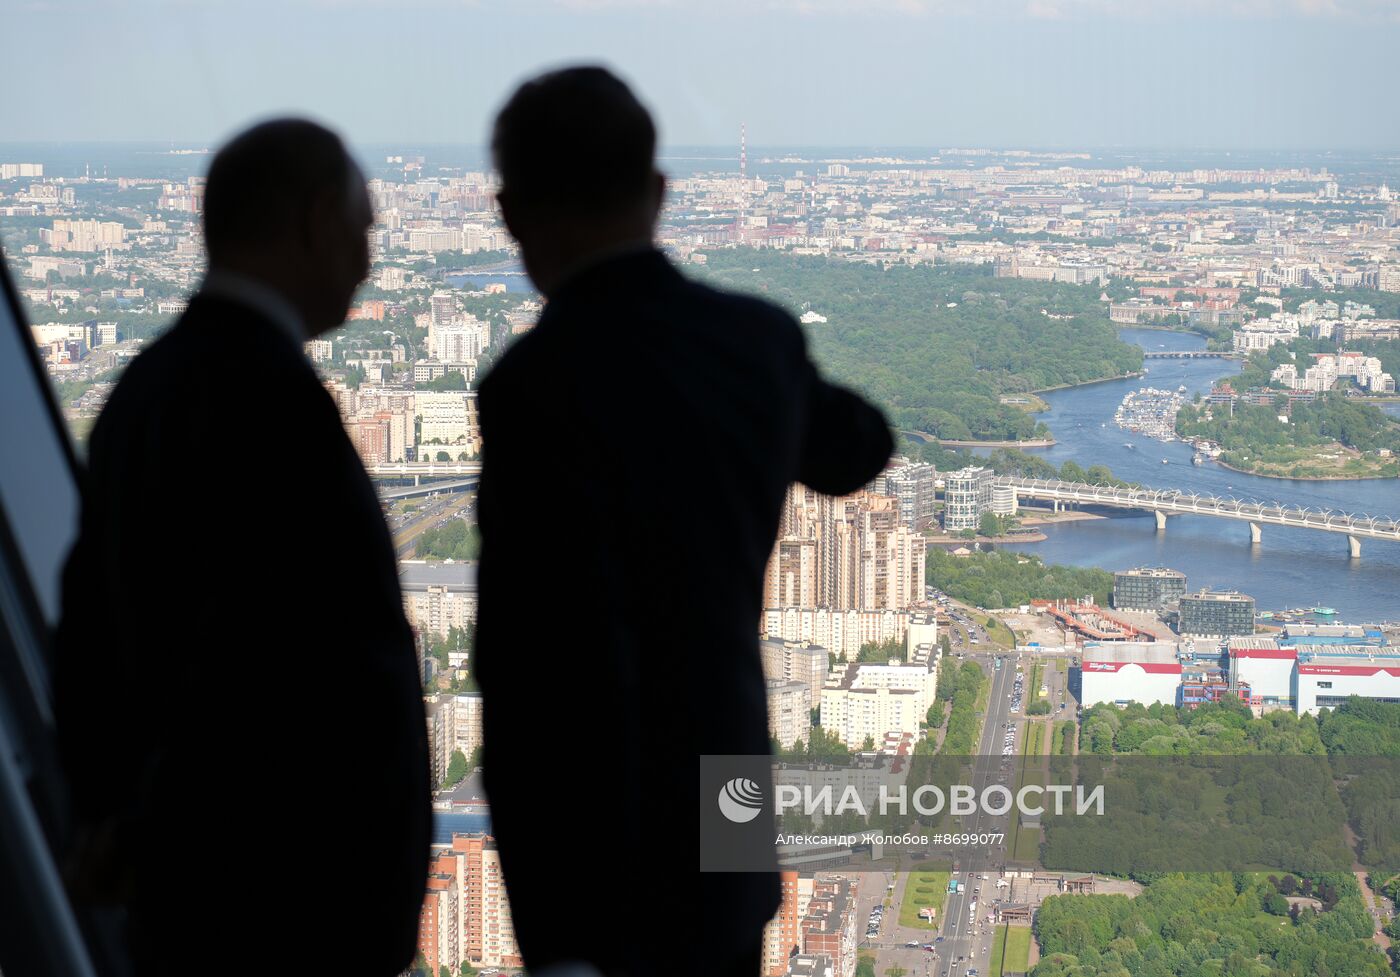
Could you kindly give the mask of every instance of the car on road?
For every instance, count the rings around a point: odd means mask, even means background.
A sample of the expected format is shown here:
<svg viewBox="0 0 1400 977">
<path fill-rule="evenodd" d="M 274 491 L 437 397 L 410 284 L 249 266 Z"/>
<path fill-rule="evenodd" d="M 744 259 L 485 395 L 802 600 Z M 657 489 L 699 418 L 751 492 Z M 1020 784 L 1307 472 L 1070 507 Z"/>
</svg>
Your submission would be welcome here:
<svg viewBox="0 0 1400 977">
<path fill-rule="evenodd" d="M 920 946 L 916 940 L 912 940 L 905 943 L 906 948 L 917 948 Z"/>
</svg>

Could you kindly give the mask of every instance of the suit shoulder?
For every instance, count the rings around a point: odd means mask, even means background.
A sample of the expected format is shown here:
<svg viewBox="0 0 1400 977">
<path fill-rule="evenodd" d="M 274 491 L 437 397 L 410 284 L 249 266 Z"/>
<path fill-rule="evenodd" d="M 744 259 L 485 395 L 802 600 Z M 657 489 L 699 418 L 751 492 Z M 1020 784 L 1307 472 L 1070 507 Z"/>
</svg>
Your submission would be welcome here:
<svg viewBox="0 0 1400 977">
<path fill-rule="evenodd" d="M 177 323 L 156 339 L 125 368 L 91 433 L 94 444 L 115 429 L 130 425 L 143 426 L 154 417 L 227 411 L 254 412 L 259 404 L 286 406 L 287 398 L 316 389 L 325 393 L 309 364 L 294 346 L 284 341 L 269 328 L 245 328 L 233 317 L 194 306 Z M 209 378 L 232 348 L 256 371 L 260 397 L 236 405 Z"/>
<path fill-rule="evenodd" d="M 517 380 L 526 381 L 532 384 L 538 383 L 538 372 L 547 358 L 548 339 L 538 325 L 514 340 L 478 383 L 477 390 L 482 404 L 507 395 L 516 385 Z"/>
<path fill-rule="evenodd" d="M 686 278 L 686 286 L 693 300 L 707 309 L 710 313 L 758 334 L 771 337 L 775 343 L 805 345 L 800 325 L 790 313 L 775 303 L 757 296 L 721 289 Z"/>
</svg>

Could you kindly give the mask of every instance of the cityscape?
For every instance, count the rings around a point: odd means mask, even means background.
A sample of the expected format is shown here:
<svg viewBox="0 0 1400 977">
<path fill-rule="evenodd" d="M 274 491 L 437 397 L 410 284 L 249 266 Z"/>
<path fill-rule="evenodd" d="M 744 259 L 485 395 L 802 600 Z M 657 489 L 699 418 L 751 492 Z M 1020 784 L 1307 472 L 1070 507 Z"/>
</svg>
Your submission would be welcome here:
<svg viewBox="0 0 1400 977">
<path fill-rule="evenodd" d="M 1225 752 L 1340 754 L 1364 735 L 1393 750 L 1400 704 L 1400 164 L 1392 155 L 1228 159 L 1061 150 L 946 148 L 892 154 L 757 149 L 736 121 L 735 145 L 702 157 L 663 157 L 669 192 L 656 243 L 690 276 L 775 300 L 801 321 L 820 367 L 881 405 L 900 435 L 897 456 L 864 490 L 836 499 L 793 484 L 767 568 L 758 634 L 775 766 L 807 777 L 841 764 L 891 771 L 912 756 L 978 757 L 1023 784 L 1062 757 Z M 435 842 L 414 970 L 424 974 L 516 973 L 523 967 L 480 775 L 483 709 L 474 678 L 478 481 L 483 450 L 476 389 L 506 348 L 531 330 L 543 308 L 495 211 L 496 176 L 480 162 L 382 146 L 360 151 L 374 208 L 371 273 L 342 328 L 305 346 L 362 462 L 376 482 L 397 552 L 404 605 L 418 648 L 435 784 Z M 1365 869 L 1388 864 L 1388 835 L 1352 838 L 1358 871 L 1327 874 L 1279 864 L 1272 873 L 1128 874 L 1051 863 L 1050 827 L 1016 814 L 977 858 L 905 849 L 861 867 L 859 846 L 825 846 L 782 872 L 782 909 L 764 932 L 764 976 L 1388 973 L 1400 875 Z M 200 242 L 205 146 L 149 147 L 140 153 L 85 145 L 44 157 L 0 155 L 0 239 L 64 416 L 80 448 L 125 365 L 179 316 L 207 266 Z M 239 397 L 256 372 L 233 352 L 207 382 Z M 1164 907 L 1227 905 L 1208 920 L 1173 916 L 1180 940 L 1162 935 Z M 1114 896 L 1115 923 L 1091 932 L 1094 900 Z M 1257 927 L 1293 927 L 1278 947 L 1263 949 Z M 1273 954 L 1264 970 L 1240 962 Z"/>
</svg>

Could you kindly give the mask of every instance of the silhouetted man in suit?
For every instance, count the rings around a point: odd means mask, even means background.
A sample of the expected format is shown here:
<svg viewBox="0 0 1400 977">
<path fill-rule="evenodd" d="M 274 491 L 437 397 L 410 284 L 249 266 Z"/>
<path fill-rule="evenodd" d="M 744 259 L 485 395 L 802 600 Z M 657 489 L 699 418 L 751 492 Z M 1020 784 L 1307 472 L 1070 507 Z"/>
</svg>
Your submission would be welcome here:
<svg viewBox="0 0 1400 977">
<path fill-rule="evenodd" d="M 336 135 L 310 122 L 283 119 L 256 126 L 226 145 L 210 166 L 203 219 L 210 271 L 177 324 L 133 361 L 114 390 L 92 433 L 80 536 L 65 573 L 64 612 L 56 651 L 58 728 L 83 830 L 72 870 L 80 897 L 126 908 L 128 944 L 139 974 L 396 974 L 413 960 L 429 855 L 430 789 L 424 712 L 412 636 L 403 612 L 394 551 L 374 490 L 302 343 L 339 325 L 368 267 L 366 232 L 372 218 L 363 178 Z"/>
<path fill-rule="evenodd" d="M 758 650 L 763 571 L 777 532 L 785 491 L 794 479 L 832 495 L 850 493 L 879 472 L 893 447 L 881 414 L 852 393 L 822 381 L 807 356 L 802 330 L 789 314 L 763 301 L 719 291 L 686 279 L 651 244 L 665 186 L 654 166 L 655 131 L 648 114 L 623 83 L 601 68 L 574 68 L 543 76 L 522 86 L 497 118 L 493 142 L 503 219 L 521 247 L 526 270 L 549 301 L 536 327 L 511 346 L 480 387 L 484 469 L 480 492 L 481 562 L 478 675 L 484 698 L 484 775 L 519 942 L 528 968 L 579 960 L 609 974 L 758 975 L 762 927 L 779 906 L 776 874 L 722 875 L 698 872 L 698 756 L 705 754 L 767 755 L 766 697 Z"/>
</svg>

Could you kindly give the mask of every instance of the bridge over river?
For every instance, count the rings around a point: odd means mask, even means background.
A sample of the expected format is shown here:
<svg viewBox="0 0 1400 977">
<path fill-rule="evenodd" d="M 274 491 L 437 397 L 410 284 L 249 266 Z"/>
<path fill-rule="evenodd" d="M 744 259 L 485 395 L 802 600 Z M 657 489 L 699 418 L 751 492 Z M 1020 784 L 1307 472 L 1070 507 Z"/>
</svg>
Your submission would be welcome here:
<svg viewBox="0 0 1400 977">
<path fill-rule="evenodd" d="M 1211 516 L 1248 523 L 1252 542 L 1261 542 L 1263 525 L 1277 525 L 1346 535 L 1352 558 L 1360 557 L 1360 540 L 1369 539 L 1400 542 L 1400 524 L 1396 518 L 1318 508 L 1295 508 L 1278 504 L 1209 496 L 1169 489 L 1107 487 L 1055 480 L 1024 479 L 998 475 L 993 484 L 1012 487 L 1017 500 L 1050 501 L 1057 512 L 1065 504 L 1105 506 L 1153 512 L 1159 532 L 1165 530 L 1167 516 L 1182 514 Z M 481 469 L 480 462 L 411 462 L 374 465 L 367 470 L 374 479 L 413 480 L 413 487 L 383 488 L 379 495 L 388 500 L 440 491 L 460 491 L 476 487 Z"/>
<path fill-rule="evenodd" d="M 1151 351 L 1142 353 L 1144 360 L 1151 359 L 1236 359 L 1241 358 L 1236 353 L 1225 351 L 1191 350 L 1170 350 L 1166 351 Z"/>
<path fill-rule="evenodd" d="M 1050 501 L 1057 512 L 1066 503 L 1106 506 L 1154 512 L 1158 531 L 1165 531 L 1167 515 L 1181 514 L 1202 515 L 1241 521 L 1249 524 L 1252 543 L 1260 543 L 1263 525 L 1274 525 L 1336 533 L 1346 535 L 1351 558 L 1359 558 L 1362 538 L 1400 542 L 1400 522 L 1390 517 L 1313 508 L 1293 508 L 1277 504 L 1207 496 L 1170 489 L 1108 487 L 1055 480 L 1023 479 L 999 475 L 994 484 L 1010 486 L 1018 499 Z"/>
</svg>

